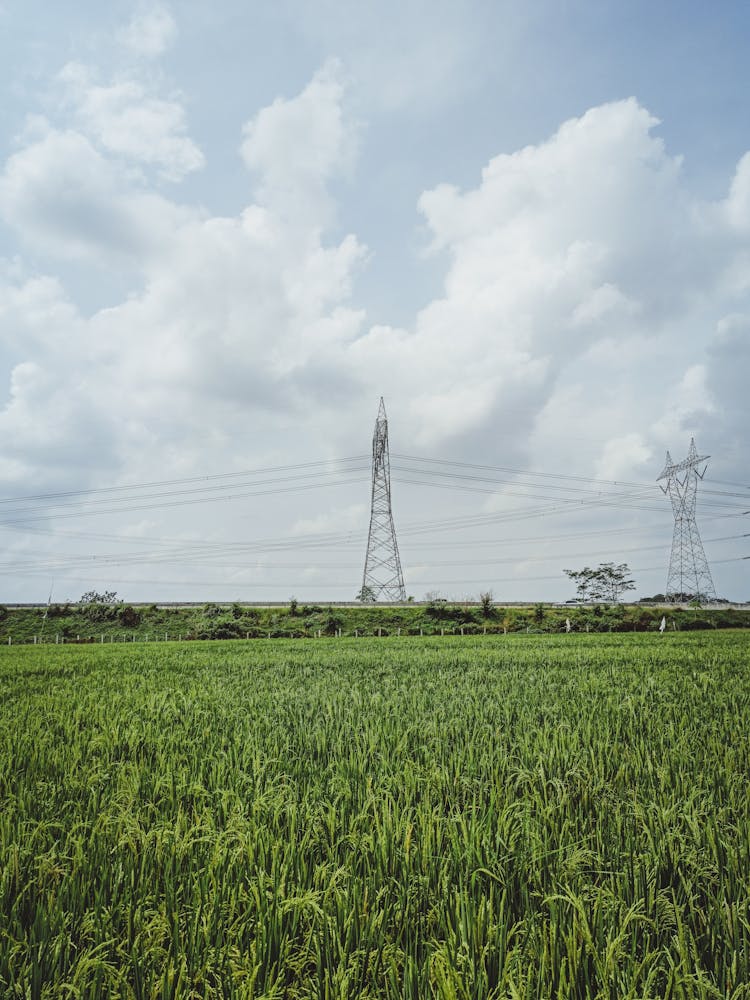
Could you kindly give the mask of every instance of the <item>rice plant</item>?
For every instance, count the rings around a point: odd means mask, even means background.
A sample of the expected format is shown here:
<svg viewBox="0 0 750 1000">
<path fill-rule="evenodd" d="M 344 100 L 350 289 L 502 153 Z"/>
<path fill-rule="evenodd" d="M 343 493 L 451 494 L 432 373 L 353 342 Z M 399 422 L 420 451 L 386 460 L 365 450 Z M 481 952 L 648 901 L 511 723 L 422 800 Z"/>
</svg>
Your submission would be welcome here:
<svg viewBox="0 0 750 1000">
<path fill-rule="evenodd" d="M 750 668 L 747 632 L 710 634 L 369 639 L 0 649 L 0 993 L 10 998 L 124 997 L 351 998 L 706 998 L 750 998 Z"/>
</svg>

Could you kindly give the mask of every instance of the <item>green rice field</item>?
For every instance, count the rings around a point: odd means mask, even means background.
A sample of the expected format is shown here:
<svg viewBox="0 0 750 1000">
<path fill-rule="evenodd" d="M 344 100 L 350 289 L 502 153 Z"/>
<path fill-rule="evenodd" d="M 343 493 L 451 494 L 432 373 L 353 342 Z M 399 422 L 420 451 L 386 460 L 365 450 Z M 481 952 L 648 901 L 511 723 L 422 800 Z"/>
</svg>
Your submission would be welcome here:
<svg viewBox="0 0 750 1000">
<path fill-rule="evenodd" d="M 458 998 L 750 998 L 750 632 L 279 640 L 0 648 L 0 995 L 4 998 Z"/>
</svg>

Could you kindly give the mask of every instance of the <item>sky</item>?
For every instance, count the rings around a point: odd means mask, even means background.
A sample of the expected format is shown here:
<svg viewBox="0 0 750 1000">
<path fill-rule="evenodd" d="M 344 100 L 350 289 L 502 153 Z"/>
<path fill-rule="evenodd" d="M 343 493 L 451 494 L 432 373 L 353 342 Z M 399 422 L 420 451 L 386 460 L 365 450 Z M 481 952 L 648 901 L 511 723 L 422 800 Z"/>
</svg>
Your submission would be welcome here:
<svg viewBox="0 0 750 1000">
<path fill-rule="evenodd" d="M 0 0 L 0 538 L 0 602 L 76 601 L 85 591 L 114 591 L 126 601 L 331 601 L 352 600 L 361 586 L 369 520 L 371 439 L 381 395 L 389 418 L 393 512 L 408 595 L 564 602 L 575 593 L 564 571 L 603 562 L 628 563 L 638 598 L 664 592 L 674 523 L 670 503 L 657 482 L 668 452 L 679 463 L 694 439 L 702 457 L 696 519 L 719 597 L 749 601 L 750 456 L 747 391 L 750 362 L 750 130 L 748 126 L 750 7 L 741 2 L 542 0 L 325 0 L 130 2 Z"/>
</svg>

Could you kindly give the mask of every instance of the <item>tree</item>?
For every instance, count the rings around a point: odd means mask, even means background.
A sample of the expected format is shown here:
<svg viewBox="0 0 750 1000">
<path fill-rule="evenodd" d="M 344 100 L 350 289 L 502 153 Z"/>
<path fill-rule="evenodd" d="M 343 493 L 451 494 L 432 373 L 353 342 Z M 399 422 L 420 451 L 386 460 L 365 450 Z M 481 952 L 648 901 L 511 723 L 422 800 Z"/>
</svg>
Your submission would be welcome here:
<svg viewBox="0 0 750 1000">
<path fill-rule="evenodd" d="M 624 563 L 616 565 L 609 562 L 601 564 L 598 568 L 596 585 L 597 597 L 612 603 L 618 603 L 625 592 L 635 589 L 635 581 L 629 577 L 630 571 L 628 565 Z"/>
<path fill-rule="evenodd" d="M 495 614 L 493 594 L 491 590 L 480 594 L 481 613 L 484 618 L 490 618 Z"/>
<path fill-rule="evenodd" d="M 118 598 L 117 593 L 113 591 L 105 591 L 101 593 L 94 591 L 90 591 L 83 594 L 79 600 L 79 604 L 84 605 L 101 604 L 110 605 L 122 603 Z"/>
<path fill-rule="evenodd" d="M 600 564 L 597 568 L 584 567 L 580 570 L 564 570 L 565 574 L 575 582 L 578 598 L 582 601 L 603 601 L 611 603 L 618 603 L 625 592 L 635 589 L 635 583 L 633 579 L 629 578 L 630 570 L 626 563 L 616 565 L 610 562 Z"/>
<path fill-rule="evenodd" d="M 564 573 L 575 583 L 576 587 L 577 596 L 580 601 L 585 602 L 591 598 L 597 571 L 587 566 L 580 570 L 573 570 L 565 569 Z"/>
<path fill-rule="evenodd" d="M 368 585 L 364 584 L 356 595 L 356 599 L 362 603 L 376 603 L 376 597 L 373 589 Z"/>
<path fill-rule="evenodd" d="M 113 619 L 122 605 L 122 601 L 118 599 L 116 592 L 108 591 L 101 593 L 90 591 L 83 594 L 79 602 L 80 614 L 90 622 L 101 622 Z M 45 618 L 52 613 L 49 606 L 45 612 Z"/>
</svg>

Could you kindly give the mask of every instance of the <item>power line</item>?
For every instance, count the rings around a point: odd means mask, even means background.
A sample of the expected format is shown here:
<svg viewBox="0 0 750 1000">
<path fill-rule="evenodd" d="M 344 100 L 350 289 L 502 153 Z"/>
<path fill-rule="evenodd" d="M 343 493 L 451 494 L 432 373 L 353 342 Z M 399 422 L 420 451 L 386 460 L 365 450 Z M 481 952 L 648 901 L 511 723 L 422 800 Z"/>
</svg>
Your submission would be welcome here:
<svg viewBox="0 0 750 1000">
<path fill-rule="evenodd" d="M 654 483 L 646 482 L 635 482 L 623 480 L 611 480 L 572 474 L 541 472 L 516 468 L 464 462 L 444 459 L 398 454 L 394 453 L 393 458 L 397 460 L 413 461 L 418 463 L 505 473 L 515 476 L 523 476 L 537 478 L 568 480 L 578 482 L 585 482 L 607 486 L 630 487 L 654 491 Z M 714 482 L 737 487 L 746 490 L 750 490 L 750 485 L 714 480 Z M 722 494 L 726 491 L 715 491 Z M 744 494 L 728 494 L 740 496 Z"/>
<path fill-rule="evenodd" d="M 94 578 L 88 577 L 67 577 L 65 582 L 78 582 L 87 584 L 102 583 L 111 586 L 136 585 L 229 588 L 229 587 L 286 589 L 304 587 L 306 581 L 302 581 L 298 578 L 291 582 L 247 581 L 248 580 L 218 581 L 133 579 L 115 580 L 109 578 Z M 433 587 L 466 586 L 477 587 L 502 583 L 520 583 L 555 580 L 561 580 L 561 573 L 551 575 L 510 577 L 502 578 L 447 580 L 408 580 L 409 584 L 413 586 L 427 585 Z M 331 589 L 352 591 L 351 584 L 339 581 L 316 580 L 308 582 L 313 586 Z M 663 566 L 659 566 L 637 567 L 630 571 L 635 573 L 663 572 Z M 724 564 L 746 561 L 750 556 L 741 556 L 713 561 L 717 564 Z M 27 571 L 16 575 L 33 577 L 46 576 L 43 572 Z"/>
<path fill-rule="evenodd" d="M 213 560 L 220 560 L 223 569 L 248 569 L 247 564 L 235 565 L 226 561 L 226 554 L 220 551 L 210 551 L 202 553 L 192 553 L 166 552 L 149 555 L 62 556 L 52 557 L 34 565 L 34 570 L 46 570 L 59 569 L 62 559 L 68 565 L 72 562 L 79 566 L 91 563 L 101 566 L 184 564 L 189 565 L 206 564 Z M 517 555 L 487 558 L 467 558 L 450 560 L 427 559 L 415 562 L 421 569 L 451 566 L 499 565 L 520 562 L 546 562 L 577 559 L 582 560 L 609 555 L 612 551 L 611 547 L 605 551 L 545 554 L 540 556 L 526 555 L 522 557 Z M 262 565 L 266 561 L 259 558 L 254 568 L 269 571 L 280 569 L 356 569 L 358 564 L 353 563 L 307 562 L 275 562 L 271 565 Z M 661 544 L 616 549 L 618 554 L 627 554 L 651 551 L 664 550 L 666 545 Z M 23 561 L 0 563 L 0 573 L 14 571 L 29 565 L 27 558 Z M 750 537 L 748 533 L 707 539 L 706 543 L 716 543 Z"/>
<path fill-rule="evenodd" d="M 291 480 L 353 471 L 348 467 L 355 463 L 359 472 L 368 467 L 368 455 L 356 455 L 335 459 L 327 459 L 308 462 L 165 480 L 155 480 L 111 486 L 94 487 L 0 498 L 0 504 L 28 503 L 77 497 L 81 498 L 94 497 L 104 494 L 120 494 L 147 489 L 160 489 L 160 493 L 146 496 L 171 496 L 186 495 L 213 490 L 230 489 L 249 484 L 234 482 L 222 484 L 221 480 L 236 480 L 268 474 L 274 478 L 265 482 Z M 579 475 L 534 471 L 509 467 L 487 465 L 434 458 L 393 454 L 396 460 L 417 463 L 416 467 L 407 467 L 405 471 L 426 476 L 441 476 L 456 479 L 490 482 L 500 485 L 531 485 L 517 482 L 517 477 L 593 484 L 597 486 L 629 487 L 653 492 L 654 484 L 621 480 L 609 480 Z M 477 471 L 510 474 L 515 479 L 505 480 L 450 471 L 445 469 L 467 469 Z M 321 468 L 332 465 L 336 467 L 319 473 L 309 473 L 279 478 L 281 473 Z M 737 494 L 724 491 L 711 491 L 716 494 L 744 498 L 744 494 Z M 593 492 L 574 486 L 559 487 L 568 491 Z M 746 490 L 750 488 L 744 484 L 726 483 Z M 536 483 L 537 488 L 555 488 L 544 483 Z M 113 501 L 125 501 L 131 497 L 114 497 Z M 425 468 L 431 465 L 439 465 L 440 469 Z M 180 486 L 192 487 L 187 489 L 171 489 Z M 195 483 L 212 485 L 190 486 Z"/>
<path fill-rule="evenodd" d="M 334 463 L 343 464 L 354 462 L 360 463 L 369 461 L 367 454 L 336 459 L 327 459 L 274 467 L 264 467 L 256 469 L 205 475 L 170 480 L 150 481 L 114 486 L 90 488 L 60 492 L 55 492 L 8 498 L 0 498 L 0 503 L 23 502 L 74 496 L 79 496 L 165 486 L 173 486 L 198 482 L 215 481 L 230 478 L 243 478 L 263 474 L 276 473 L 311 468 Z"/>
<path fill-rule="evenodd" d="M 363 545 L 363 535 L 356 530 L 319 532 L 248 541 L 150 538 L 95 533 L 54 531 L 36 523 L 100 514 L 128 515 L 135 512 L 285 494 L 300 495 L 310 490 L 338 486 L 348 487 L 366 482 L 357 474 L 368 470 L 365 455 L 218 474 L 0 499 L 6 518 L 0 528 L 62 538 L 161 548 L 159 552 L 93 555 L 48 555 L 45 562 L 24 565 L 5 563 L 0 572 L 25 576 L 73 565 L 125 566 L 148 565 L 206 565 L 220 559 L 224 570 L 232 569 L 231 557 L 254 557 L 258 572 L 270 575 L 283 568 L 320 570 L 355 568 L 345 563 L 267 563 L 271 557 L 284 552 L 301 550 L 314 551 Z M 664 512 L 662 505 L 653 504 L 655 485 L 408 456 L 397 456 L 393 480 L 403 484 L 503 498 L 520 498 L 525 504 L 507 509 L 406 523 L 399 532 L 413 549 L 428 546 L 461 547 L 536 543 L 534 539 L 489 539 L 489 529 L 526 520 L 609 509 Z M 703 520 L 715 520 L 748 515 L 744 494 L 713 489 L 710 501 L 702 503 Z M 592 553 L 570 555 L 538 556 L 423 561 L 422 567 L 498 565 L 520 561 L 539 562 L 591 558 Z M 481 539 L 420 541 L 432 535 L 481 531 Z M 598 532 L 561 532 L 537 540 L 571 542 Z M 626 553 L 660 549 L 659 544 L 619 550 Z M 725 541 L 748 536 L 731 535 L 709 541 Z M 300 579 L 293 585 L 268 582 L 268 586 L 302 586 Z M 31 504 L 30 509 L 13 509 L 13 504 Z M 464 585 L 471 581 L 448 581 L 448 585 Z M 315 586 L 351 586 L 315 582 Z M 632 528 L 600 532 L 609 535 Z M 151 583 L 158 587 L 160 581 L 125 581 Z M 538 579 L 561 579 L 559 574 Z M 528 501 L 538 501 L 540 506 L 529 506 Z M 746 490 L 742 484 L 724 483 Z M 731 502 L 740 497 L 745 503 Z"/>
<path fill-rule="evenodd" d="M 20 512 L 22 516 L 5 520 L 0 523 L 0 527 L 16 524 L 26 524 L 31 522 L 48 520 L 53 517 L 55 519 L 92 516 L 105 514 L 130 513 L 148 510 L 174 508 L 204 503 L 209 503 L 288 493 L 299 493 L 332 485 L 350 485 L 365 482 L 364 477 L 330 482 L 311 483 L 266 490 L 256 490 L 228 495 L 203 497 L 180 500 L 172 500 L 165 503 L 143 504 L 131 504 L 127 506 L 87 509 L 62 513 L 38 513 L 24 514 Z"/>
</svg>

